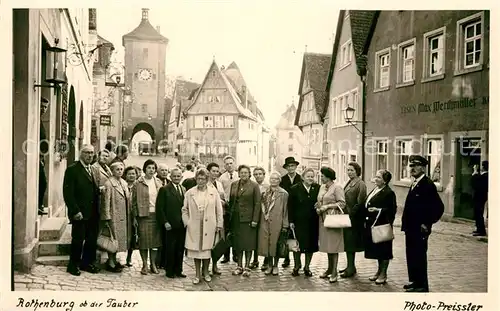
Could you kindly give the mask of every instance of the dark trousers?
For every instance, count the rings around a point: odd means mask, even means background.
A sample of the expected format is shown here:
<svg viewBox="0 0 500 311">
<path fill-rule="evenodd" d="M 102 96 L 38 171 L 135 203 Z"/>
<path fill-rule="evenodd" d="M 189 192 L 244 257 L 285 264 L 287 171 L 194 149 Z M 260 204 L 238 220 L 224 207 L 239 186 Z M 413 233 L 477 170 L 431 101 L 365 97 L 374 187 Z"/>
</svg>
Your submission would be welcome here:
<svg viewBox="0 0 500 311">
<path fill-rule="evenodd" d="M 97 239 L 99 231 L 99 220 L 97 216 L 88 220 L 72 221 L 72 229 L 71 233 L 72 237 L 70 255 L 70 265 L 77 267 L 86 267 L 95 264 L 97 248 Z"/>
<path fill-rule="evenodd" d="M 156 261 L 156 265 L 159 267 L 163 267 L 165 266 L 166 258 L 166 232 L 167 232 L 164 226 L 160 228 L 161 234 L 162 246 L 158 249 L 158 253 Z"/>
<path fill-rule="evenodd" d="M 44 167 L 44 165 L 40 161 L 39 168 L 39 184 L 38 195 L 39 197 L 38 206 L 41 211 L 44 201 L 45 194 L 47 187 L 47 181 L 45 172 Z"/>
<path fill-rule="evenodd" d="M 474 200 L 474 215 L 476 226 L 477 232 L 482 233 L 486 233 L 484 218 L 485 203 L 487 203 L 485 201 L 481 200 Z"/>
<path fill-rule="evenodd" d="M 422 233 L 405 233 L 406 255 L 407 266 L 409 281 L 414 284 L 416 288 L 423 288 L 429 291 L 427 268 L 427 257 L 428 241 L 428 237 L 423 237 Z"/>
<path fill-rule="evenodd" d="M 166 256 L 165 267 L 166 274 L 181 274 L 183 270 L 183 260 L 185 244 L 186 234 L 186 228 L 177 228 L 166 231 L 166 237 L 165 252 Z"/>
<path fill-rule="evenodd" d="M 223 215 L 225 234 L 227 235 L 230 231 L 230 217 L 229 213 L 227 213 Z M 231 248 L 228 248 L 226 252 L 224 254 L 224 258 L 230 259 Z M 233 255 L 234 257 L 234 252 Z"/>
</svg>

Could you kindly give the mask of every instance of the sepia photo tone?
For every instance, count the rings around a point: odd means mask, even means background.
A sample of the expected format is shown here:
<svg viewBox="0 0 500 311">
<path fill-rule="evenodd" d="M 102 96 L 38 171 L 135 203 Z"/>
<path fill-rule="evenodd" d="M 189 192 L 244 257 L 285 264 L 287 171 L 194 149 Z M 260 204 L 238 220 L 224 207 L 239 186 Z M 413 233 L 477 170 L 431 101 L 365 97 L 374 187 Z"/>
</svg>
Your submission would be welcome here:
<svg viewBox="0 0 500 311">
<path fill-rule="evenodd" d="M 490 18 L 489 10 L 435 11 L 381 11 L 339 10 L 315 15 L 310 12 L 292 22 L 295 28 L 270 24 L 268 33 L 252 34 L 239 12 L 229 10 L 219 17 L 189 18 L 191 25 L 170 25 L 164 16 L 191 14 L 185 7 L 174 13 L 161 8 L 127 9 L 102 8 L 13 9 L 13 113 L 12 290 L 17 291 L 313 291 L 336 292 L 488 292 L 488 218 Z M 265 22 L 269 16 L 259 10 L 248 13 L 252 20 Z M 296 41 L 280 40 L 279 32 L 296 31 Z M 321 35 L 307 41 L 316 32 Z M 126 15 L 127 22 L 117 20 Z"/>
</svg>

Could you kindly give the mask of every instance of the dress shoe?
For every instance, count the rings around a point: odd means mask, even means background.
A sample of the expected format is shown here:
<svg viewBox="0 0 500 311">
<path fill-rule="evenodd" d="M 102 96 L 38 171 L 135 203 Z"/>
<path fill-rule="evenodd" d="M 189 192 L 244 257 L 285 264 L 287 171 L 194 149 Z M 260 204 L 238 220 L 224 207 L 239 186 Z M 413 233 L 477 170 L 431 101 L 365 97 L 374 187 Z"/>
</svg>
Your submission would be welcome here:
<svg viewBox="0 0 500 311">
<path fill-rule="evenodd" d="M 385 284 L 387 281 L 387 276 L 380 276 L 375 280 L 375 284 L 380 285 Z"/>
<path fill-rule="evenodd" d="M 269 265 L 267 264 L 263 264 L 261 267 L 261 271 L 266 271 L 268 269 Z"/>
<path fill-rule="evenodd" d="M 249 268 L 253 270 L 254 269 L 255 269 L 259 266 L 259 262 L 252 262 L 249 267 Z"/>
<path fill-rule="evenodd" d="M 116 265 L 113 267 L 108 264 L 106 266 L 106 270 L 110 272 L 117 273 L 121 273 L 122 271 L 122 269 L 117 265 Z"/>
<path fill-rule="evenodd" d="M 298 268 L 294 268 L 291 275 L 295 277 L 301 275 L 299 274 L 299 270 Z"/>
<path fill-rule="evenodd" d="M 415 284 L 413 283 L 408 283 L 407 285 L 406 283 L 403 287 L 403 289 L 407 290 L 415 287 Z"/>
<path fill-rule="evenodd" d="M 187 276 L 186 275 L 182 273 L 179 273 L 174 276 L 181 278 L 186 278 Z"/>
<path fill-rule="evenodd" d="M 282 265 L 283 268 L 286 268 L 290 266 L 290 261 L 289 259 L 285 259 L 285 260 Z"/>
<path fill-rule="evenodd" d="M 308 269 L 304 268 L 304 276 L 309 277 L 313 276 L 312 272 Z"/>
<path fill-rule="evenodd" d="M 237 263 L 238 261 L 238 256 L 233 256 L 233 262 Z"/>
<path fill-rule="evenodd" d="M 72 275 L 76 276 L 80 276 L 81 274 L 80 269 L 78 267 L 74 266 L 68 266 L 67 268 L 67 272 L 71 274 Z"/>
<path fill-rule="evenodd" d="M 345 269 L 344 272 L 343 272 L 340 274 L 341 278 L 350 278 L 354 276 L 357 273 L 356 269 Z"/>
<path fill-rule="evenodd" d="M 226 257 L 225 256 L 221 262 L 222 263 L 227 263 L 231 260 L 230 259 Z"/>
<path fill-rule="evenodd" d="M 407 292 L 429 292 L 429 290 L 425 288 L 420 287 L 416 287 L 414 288 L 410 288 L 405 291 Z"/>
<path fill-rule="evenodd" d="M 48 215 L 48 212 L 46 212 L 42 209 L 38 209 L 38 215 L 43 216 L 44 215 Z"/>
<path fill-rule="evenodd" d="M 471 235 L 476 236 L 482 237 L 486 236 L 486 233 L 478 232 L 476 232 Z"/>
<path fill-rule="evenodd" d="M 175 278 L 175 275 L 170 273 L 167 273 L 166 276 L 168 278 Z"/>
<path fill-rule="evenodd" d="M 100 269 L 95 266 L 91 264 L 91 265 L 80 267 L 80 270 L 85 271 L 90 273 L 95 274 L 99 273 Z"/>
<path fill-rule="evenodd" d="M 212 274 L 215 275 L 221 275 L 221 273 L 219 269 L 212 269 Z"/>
<path fill-rule="evenodd" d="M 346 268 L 340 270 L 337 272 L 341 273 L 345 272 L 347 270 L 347 266 Z"/>
<path fill-rule="evenodd" d="M 374 282 L 378 279 L 379 275 L 379 272 L 377 272 L 377 273 L 370 277 L 369 278 L 370 281 Z M 406 286 L 408 285 L 404 285 L 404 289 L 406 289 Z"/>
</svg>

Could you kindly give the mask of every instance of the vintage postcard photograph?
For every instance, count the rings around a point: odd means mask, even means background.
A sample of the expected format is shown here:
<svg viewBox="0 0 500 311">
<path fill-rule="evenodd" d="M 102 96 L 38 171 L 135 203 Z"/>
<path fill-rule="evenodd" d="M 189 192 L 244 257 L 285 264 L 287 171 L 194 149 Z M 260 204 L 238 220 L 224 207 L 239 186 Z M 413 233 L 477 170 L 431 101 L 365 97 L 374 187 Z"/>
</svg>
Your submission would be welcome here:
<svg viewBox="0 0 500 311">
<path fill-rule="evenodd" d="M 495 309 L 488 274 L 491 219 L 488 198 L 495 195 L 489 168 L 494 141 L 490 132 L 490 56 L 495 50 L 491 44 L 490 22 L 495 14 L 486 5 L 481 9 L 366 9 L 325 2 L 177 2 L 125 6 L 114 2 L 92 7 L 80 2 L 68 8 L 51 6 L 2 8 L 9 39 L 5 72 L 12 67 L 12 80 L 5 92 L 12 96 L 11 113 L 4 116 L 12 134 L 12 199 L 4 205 L 9 215 L 5 251 L 5 290 L 10 291 L 4 310 L 164 309 L 156 291 L 173 298 L 172 292 L 239 292 L 241 296 L 201 296 L 211 309 L 224 307 L 215 300 L 234 306 L 245 299 L 254 304 L 273 292 L 291 308 L 314 308 L 323 298 L 306 298 L 302 292 L 322 292 L 328 304 L 317 308 L 336 309 L 384 309 L 474 311 Z M 342 300 L 338 292 L 371 294 L 374 300 L 353 296 Z M 190 306 L 206 304 L 192 296 L 183 296 Z M 304 297 L 294 306 L 291 296 Z"/>
</svg>

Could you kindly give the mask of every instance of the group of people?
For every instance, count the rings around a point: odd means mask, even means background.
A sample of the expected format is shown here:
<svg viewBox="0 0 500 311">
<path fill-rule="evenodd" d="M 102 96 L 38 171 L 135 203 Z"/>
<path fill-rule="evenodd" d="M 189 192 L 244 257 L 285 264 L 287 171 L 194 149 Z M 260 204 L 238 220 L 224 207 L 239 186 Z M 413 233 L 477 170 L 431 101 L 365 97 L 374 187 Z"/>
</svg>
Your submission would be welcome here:
<svg viewBox="0 0 500 311">
<path fill-rule="evenodd" d="M 378 269 L 369 279 L 379 285 L 387 282 L 389 261 L 393 258 L 393 240 L 374 243 L 371 228 L 375 225 L 393 224 L 397 211 L 396 195 L 389 186 L 392 176 L 388 170 L 379 170 L 373 178 L 375 186 L 370 192 L 360 177 L 362 168 L 355 162 L 349 163 L 347 170 L 349 181 L 343 187 L 336 180 L 336 172 L 327 166 L 320 169 L 321 185 L 316 183 L 318 172 L 308 167 L 299 175 L 296 171 L 299 163 L 292 157 L 287 158 L 283 166 L 288 171 L 284 176 L 272 171 L 266 184 L 266 169 L 259 167 L 252 169 L 246 165 L 235 166 L 235 159 L 229 155 L 224 160 L 224 173 L 217 163 L 197 166 L 194 174 L 184 174 L 179 167 L 171 169 L 150 159 L 146 160 L 141 170 L 124 164 L 127 152 L 126 146 L 117 146 L 116 155 L 109 150 L 100 151 L 95 164 L 91 165 L 94 151 L 92 146 L 82 146 L 80 160 L 67 168 L 64 179 L 64 197 L 72 227 L 72 241 L 70 261 L 67 272 L 80 276 L 80 270 L 96 273 L 100 270 L 95 265 L 98 236 L 105 235 L 118 241 L 118 248 L 114 253 L 108 252 L 107 270 L 118 273 L 131 264 L 131 253 L 138 248 L 142 259 L 141 274 L 158 274 L 163 267 L 167 278 L 186 277 L 183 273 L 183 256 L 193 259 L 195 264 L 194 284 L 211 281 L 209 266 L 212 261 L 212 275 L 221 275 L 217 263 L 229 263 L 231 251 L 236 265 L 231 274 L 247 277 L 260 265 L 259 257 L 265 257 L 260 269 L 267 275 L 279 275 L 278 260 L 278 244 L 285 239 L 296 239 L 299 247 L 293 251 L 294 264 L 291 274 L 299 277 L 301 269 L 305 277 L 313 276 L 310 266 L 313 254 L 319 251 L 328 255 L 328 265 L 320 277 L 334 284 L 339 277 L 350 278 L 356 274 L 355 254 L 364 251 L 364 258 L 378 260 Z M 403 288 L 411 292 L 429 292 L 426 255 L 428 239 L 433 225 L 443 215 L 444 207 L 433 182 L 425 175 L 427 159 L 414 154 L 410 159 L 411 174 L 414 180 L 404 204 L 402 226 L 406 239 L 406 258 L 410 283 Z M 332 228 L 324 225 L 328 215 L 348 214 L 351 225 L 346 228 Z M 222 258 L 214 257 L 213 247 L 222 241 L 229 241 L 227 251 Z M 341 252 L 346 254 L 347 267 L 340 269 L 336 266 Z M 119 263 L 116 252 L 128 252 L 125 264 Z M 284 257 L 283 268 L 290 266 L 289 255 Z M 301 254 L 306 256 L 302 267 Z"/>
</svg>

